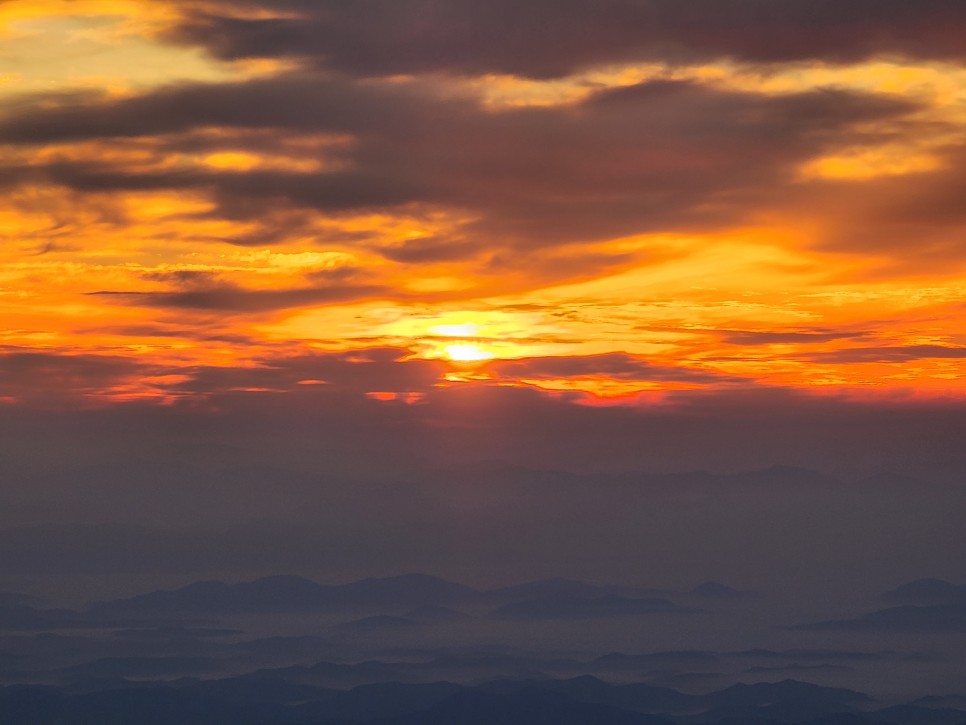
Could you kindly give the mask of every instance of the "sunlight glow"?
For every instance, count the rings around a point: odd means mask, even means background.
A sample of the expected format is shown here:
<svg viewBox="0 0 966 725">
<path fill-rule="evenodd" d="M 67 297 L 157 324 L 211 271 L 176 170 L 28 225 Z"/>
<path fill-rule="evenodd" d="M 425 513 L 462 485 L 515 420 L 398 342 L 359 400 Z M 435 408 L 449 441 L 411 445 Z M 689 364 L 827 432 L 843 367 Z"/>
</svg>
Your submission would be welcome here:
<svg viewBox="0 0 966 725">
<path fill-rule="evenodd" d="M 474 343 L 460 342 L 445 346 L 443 349 L 445 356 L 451 360 L 459 362 L 475 362 L 489 360 L 495 358 L 494 354 L 486 350 L 481 346 Z"/>
<path fill-rule="evenodd" d="M 429 333 L 450 337 L 474 337 L 479 335 L 481 329 L 479 325 L 472 323 L 463 323 L 459 324 L 447 324 L 435 325 L 428 328 Z"/>
</svg>

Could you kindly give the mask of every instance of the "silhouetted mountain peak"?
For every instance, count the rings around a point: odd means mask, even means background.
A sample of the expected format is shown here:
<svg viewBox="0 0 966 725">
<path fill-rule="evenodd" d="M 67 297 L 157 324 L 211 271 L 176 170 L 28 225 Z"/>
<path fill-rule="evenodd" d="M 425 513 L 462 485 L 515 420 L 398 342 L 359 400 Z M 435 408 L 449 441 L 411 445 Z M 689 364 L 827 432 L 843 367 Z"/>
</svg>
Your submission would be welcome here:
<svg viewBox="0 0 966 725">
<path fill-rule="evenodd" d="M 791 679 L 786 679 L 775 683 L 765 682 L 750 684 L 738 683 L 721 691 L 708 696 L 709 699 L 760 705 L 765 705 L 777 702 L 804 701 L 811 703 L 835 703 L 844 705 L 870 701 L 869 697 L 863 693 L 843 688 L 831 688 Z"/>
<path fill-rule="evenodd" d="M 887 601 L 905 604 L 933 604 L 948 603 L 959 600 L 966 599 L 966 586 L 958 586 L 944 580 L 936 578 L 924 578 L 910 582 L 882 594 L 881 598 Z"/>
</svg>

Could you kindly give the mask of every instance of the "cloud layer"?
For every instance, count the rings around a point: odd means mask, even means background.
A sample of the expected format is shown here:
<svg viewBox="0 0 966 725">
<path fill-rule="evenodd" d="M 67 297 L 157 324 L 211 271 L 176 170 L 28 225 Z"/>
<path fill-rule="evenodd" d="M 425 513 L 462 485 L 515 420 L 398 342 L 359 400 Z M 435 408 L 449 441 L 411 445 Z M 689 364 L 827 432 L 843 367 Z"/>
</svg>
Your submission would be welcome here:
<svg viewBox="0 0 966 725">
<path fill-rule="evenodd" d="M 171 34 L 178 41 L 202 45 L 221 58 L 289 58 L 356 75 L 364 76 L 442 72 L 464 74 L 504 73 L 539 78 L 566 76 L 588 66 L 659 59 L 683 62 L 729 58 L 756 63 L 800 61 L 855 62 L 872 56 L 893 54 L 932 59 L 962 59 L 962 32 L 966 25 L 966 11 L 954 0 L 927 0 L 913 6 L 900 0 L 854 0 L 846 5 L 829 0 L 785 0 L 779 4 L 765 0 L 563 0 L 539 0 L 522 5 L 511 0 L 497 0 L 482 6 L 470 0 L 365 0 L 348 4 L 332 0 L 262 0 L 244 3 L 207 3 L 207 13 L 189 14 Z M 256 17 L 257 10 L 269 13 L 269 17 Z M 239 5 L 249 16 L 239 18 Z"/>
<path fill-rule="evenodd" d="M 959 2 L 752 0 L 572 0 L 528 3 L 409 0 L 212 2 L 160 4 L 158 16 L 119 19 L 94 2 L 72 17 L 87 44 L 132 40 L 178 59 L 189 47 L 210 65 L 200 80 L 175 75 L 156 83 L 90 78 L 5 94 L 0 123 L 3 264 L 0 309 L 11 322 L 0 333 L 15 355 L 36 355 L 38 369 L 59 365 L 67 399 L 219 394 L 218 377 L 277 376 L 238 385 L 267 390 L 289 389 L 287 362 L 327 351 L 340 356 L 382 347 L 427 360 L 466 357 L 494 361 L 475 370 L 454 364 L 434 377 L 448 384 L 526 386 L 551 394 L 613 399 L 658 391 L 787 387 L 906 388 L 931 394 L 957 388 L 966 333 L 962 325 L 964 119 L 963 10 Z M 113 387 L 66 371 L 97 361 L 138 372 Z M 11 376 L 11 400 L 43 400 Z M 374 387 L 365 393 L 423 395 L 433 391 Z M 57 21 L 56 10 L 45 10 L 27 33 Z"/>
</svg>

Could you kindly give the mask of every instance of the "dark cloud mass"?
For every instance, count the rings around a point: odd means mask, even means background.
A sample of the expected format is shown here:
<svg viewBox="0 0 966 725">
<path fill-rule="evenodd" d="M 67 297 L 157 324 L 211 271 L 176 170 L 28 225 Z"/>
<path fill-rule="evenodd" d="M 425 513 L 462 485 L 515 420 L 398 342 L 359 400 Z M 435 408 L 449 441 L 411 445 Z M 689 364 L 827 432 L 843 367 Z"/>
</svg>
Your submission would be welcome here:
<svg viewBox="0 0 966 725">
<path fill-rule="evenodd" d="M 966 359 L 966 347 L 958 347 L 938 345 L 910 345 L 908 346 L 891 346 L 855 347 L 832 351 L 812 353 L 806 357 L 811 360 L 830 363 L 899 362 L 928 359 Z"/>
<path fill-rule="evenodd" d="M 737 384 L 724 389 L 719 383 L 741 381 L 695 369 L 663 367 L 626 354 L 492 361 L 486 365 L 494 379 L 440 386 L 451 366 L 443 361 L 412 358 L 408 349 L 373 347 L 351 351 L 261 355 L 242 365 L 146 365 L 134 356 L 29 353 L 13 349 L 0 356 L 1 395 L 79 412 L 64 417 L 97 418 L 82 411 L 98 403 L 87 394 L 152 379 L 157 392 L 180 401 L 163 412 L 143 403 L 118 407 L 119 430 L 67 428 L 50 439 L 63 449 L 56 456 L 87 455 L 77 451 L 69 436 L 103 436 L 102 444 L 126 456 L 139 457 L 128 437 L 141 438 L 136 421 L 180 420 L 169 432 L 187 444 L 194 436 L 192 418 L 197 416 L 206 446 L 251 444 L 256 451 L 263 436 L 266 456 L 290 443 L 341 451 L 330 462 L 359 470 L 412 458 L 444 464 L 497 459 L 524 465 L 581 470 L 673 470 L 746 468 L 783 463 L 833 470 L 876 472 L 880 466 L 920 466 L 919 475 L 957 460 L 962 413 L 955 402 L 886 401 L 864 404 L 843 398 Z M 604 408 L 573 405 L 583 394 L 548 395 L 530 388 L 505 386 L 514 377 L 567 379 L 587 376 L 624 381 L 676 381 L 709 385 L 706 391 L 685 391 Z M 29 404 L 8 419 L 9 442 L 30 435 L 35 426 L 16 423 L 30 418 Z M 368 392 L 419 393 L 418 404 L 370 399 Z M 47 390 L 47 399 L 24 397 Z M 359 456 L 359 448 L 380 453 Z"/>
<path fill-rule="evenodd" d="M 868 336 L 869 332 L 859 331 L 841 331 L 826 329 L 808 329 L 804 330 L 773 331 L 761 330 L 715 330 L 726 343 L 737 345 L 785 344 L 819 344 L 836 340 L 851 339 L 858 339 Z"/>
<path fill-rule="evenodd" d="M 191 14 L 170 35 L 180 42 L 201 45 L 220 58 L 290 58 L 355 75 L 372 76 L 434 72 L 465 74 L 505 73 L 538 78 L 561 77 L 590 66 L 636 60 L 697 61 L 730 58 L 755 63 L 813 60 L 848 62 L 884 54 L 933 59 L 961 59 L 966 51 L 966 8 L 957 0 L 847 0 L 533 0 L 528 2 L 457 0 L 265 0 L 243 3 L 206 4 L 210 12 Z M 276 17 L 256 19 L 236 17 L 238 7 L 276 12 Z"/>
<path fill-rule="evenodd" d="M 97 397 L 113 387 L 129 382 L 134 382 L 160 369 L 131 358 L 102 354 L 71 354 L 10 348 L 0 350 L 0 398 L 7 398 L 11 401 L 44 407 L 72 406 L 87 396 Z"/>
<path fill-rule="evenodd" d="M 249 289 L 226 283 L 215 283 L 183 290 L 169 292 L 113 291 L 98 291 L 87 294 L 98 296 L 109 296 L 131 304 L 152 307 L 194 310 L 213 310 L 227 312 L 260 312 L 312 305 L 318 306 L 377 296 L 389 290 L 374 286 L 338 285 L 269 290 Z"/>
<path fill-rule="evenodd" d="M 673 367 L 652 364 L 638 357 L 621 353 L 600 354 L 602 355 L 535 358 L 517 360 L 495 361 L 489 368 L 509 379 L 540 379 L 594 376 L 625 381 L 672 381 L 696 383 L 713 383 L 738 382 L 742 379 L 678 366 Z"/>
<path fill-rule="evenodd" d="M 344 165 L 311 173 L 262 170 L 227 172 L 208 168 L 136 170 L 94 159 L 19 170 L 26 179 L 45 179 L 83 192 L 155 189 L 209 189 L 222 216 L 247 218 L 279 207 L 313 209 L 329 214 L 421 204 L 457 210 L 473 219 L 456 236 L 443 240 L 414 240 L 385 250 L 388 258 L 414 263 L 471 256 L 481 246 L 541 246 L 571 242 L 588 242 L 636 233 L 704 229 L 741 220 L 795 180 L 797 166 L 831 146 L 861 142 L 868 133 L 857 129 L 860 123 L 902 118 L 918 108 L 908 101 L 840 91 L 808 91 L 775 96 L 719 89 L 691 82 L 657 81 L 595 93 L 581 103 L 561 107 L 485 110 L 476 99 L 441 95 L 421 83 L 361 84 L 314 74 L 295 74 L 279 78 L 227 84 L 176 87 L 128 99 L 26 109 L 0 120 L 0 139 L 15 144 L 175 135 L 214 126 L 236 134 L 260 130 L 293 133 L 350 134 L 354 142 L 337 153 Z M 162 150 L 177 151 L 182 140 L 160 141 Z"/>
</svg>

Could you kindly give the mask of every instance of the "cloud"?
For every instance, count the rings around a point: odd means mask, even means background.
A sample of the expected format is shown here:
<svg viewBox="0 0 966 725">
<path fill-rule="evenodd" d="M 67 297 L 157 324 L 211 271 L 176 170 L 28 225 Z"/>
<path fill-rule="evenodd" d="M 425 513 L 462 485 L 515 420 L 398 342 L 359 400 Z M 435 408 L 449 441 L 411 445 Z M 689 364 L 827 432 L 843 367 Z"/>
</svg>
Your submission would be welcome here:
<svg viewBox="0 0 966 725">
<path fill-rule="evenodd" d="M 145 280 L 165 283 L 176 289 L 162 292 L 105 290 L 86 293 L 89 295 L 118 299 L 127 304 L 138 306 L 192 310 L 214 310 L 226 312 L 249 313 L 268 312 L 295 307 L 331 304 L 391 294 L 389 289 L 375 285 L 351 284 L 352 279 L 360 274 L 358 268 L 348 267 L 311 271 L 304 276 L 314 285 L 291 288 L 265 289 L 246 288 L 223 279 L 219 273 L 203 270 L 165 270 L 144 272 L 141 276 Z"/>
<path fill-rule="evenodd" d="M 407 240 L 398 245 L 380 248 L 380 252 L 386 257 L 395 261 L 410 264 L 417 264 L 456 260 L 479 253 L 479 246 L 465 240 L 453 240 L 437 237 L 421 237 Z"/>
<path fill-rule="evenodd" d="M 363 285 L 337 285 L 283 289 L 250 289 L 223 282 L 218 282 L 208 285 L 200 286 L 181 291 L 165 292 L 118 291 L 106 290 L 86 293 L 93 296 L 111 297 L 136 306 L 194 310 L 213 310 L 227 312 L 249 313 L 266 312 L 289 308 L 331 304 L 366 298 L 379 297 L 390 292 L 388 288 Z"/>
<path fill-rule="evenodd" d="M 857 331 L 844 331 L 829 329 L 813 329 L 809 330 L 779 330 L 775 331 L 759 330 L 712 330 L 726 342 L 730 344 L 752 346 L 774 344 L 818 344 L 846 339 L 858 339 L 868 336 L 869 332 Z"/>
<path fill-rule="evenodd" d="M 958 347 L 938 345 L 908 345 L 906 346 L 856 347 L 837 350 L 812 353 L 806 356 L 810 361 L 826 363 L 873 363 L 877 362 L 894 363 L 925 359 L 966 359 L 966 347 Z"/>
<path fill-rule="evenodd" d="M 729 58 L 757 64 L 802 61 L 850 62 L 876 56 L 897 55 L 928 59 L 961 59 L 966 51 L 960 39 L 966 34 L 966 10 L 958 0 L 921 0 L 914 5 L 902 0 L 781 0 L 532 0 L 526 3 L 496 0 L 481 4 L 472 0 L 358 0 L 349 4 L 338 0 L 260 0 L 245 4 L 250 9 L 268 11 L 269 17 L 237 17 L 237 2 L 206 3 L 203 11 L 187 11 L 168 37 L 178 42 L 202 46 L 221 59 L 261 58 L 288 59 L 358 76 L 381 76 L 440 72 L 471 75 L 502 73 L 537 78 L 561 77 L 595 65 L 654 60 L 689 62 Z"/>
<path fill-rule="evenodd" d="M 26 407 L 83 407 L 149 393 L 155 402 L 170 402 L 175 399 L 230 398 L 234 395 L 254 392 L 289 393 L 295 399 L 316 399 L 320 394 L 332 399 L 362 401 L 369 392 L 422 393 L 432 391 L 448 367 L 440 361 L 409 359 L 409 350 L 385 347 L 372 347 L 345 352 L 323 352 L 292 355 L 252 356 L 244 364 L 233 366 L 192 365 L 179 361 L 147 364 L 136 358 L 122 355 L 22 351 L 16 348 L 0 351 L 0 399 Z M 163 330 L 135 328 L 137 334 L 163 334 Z M 250 345 L 251 340 L 226 340 L 239 344 Z"/>
<path fill-rule="evenodd" d="M 526 250 L 650 233 L 707 231 L 742 223 L 795 187 L 797 168 L 829 147 L 859 142 L 867 136 L 858 124 L 904 118 L 919 107 L 907 101 L 843 91 L 811 91 L 774 96 L 722 89 L 691 82 L 652 81 L 621 89 L 597 91 L 580 103 L 566 106 L 486 109 L 476 97 L 445 95 L 423 82 L 359 83 L 314 73 L 296 73 L 281 77 L 237 83 L 177 86 L 134 97 L 24 108 L 0 121 L 0 140 L 16 144 L 143 138 L 158 138 L 159 150 L 176 153 L 181 143 L 197 144 L 204 128 L 222 129 L 214 144 L 222 148 L 226 135 L 271 132 L 280 136 L 345 135 L 353 140 L 338 147 L 338 163 L 332 163 L 328 146 L 318 151 L 321 169 L 311 172 L 279 169 L 139 168 L 93 156 L 8 169 L 9 183 L 50 183 L 83 192 L 190 190 L 208 193 L 216 206 L 207 216 L 248 221 L 281 210 L 305 210 L 328 217 L 370 211 L 443 210 L 456 220 L 450 233 L 382 244 L 377 249 L 390 260 L 418 264 L 494 255 L 498 249 Z M 277 232 L 260 238 L 265 244 L 285 238 Z M 304 219 L 295 218 L 293 233 L 304 233 Z"/>
<path fill-rule="evenodd" d="M 530 358 L 518 360 L 501 360 L 492 362 L 487 369 L 509 380 L 530 379 L 549 379 L 595 377 L 623 381 L 670 381 L 706 384 L 719 384 L 727 382 L 747 382 L 742 379 L 681 366 L 656 365 L 634 356 L 623 353 L 609 353 L 600 355 Z"/>
<path fill-rule="evenodd" d="M 247 390 L 271 390 L 298 393 L 332 395 L 354 395 L 360 398 L 370 392 L 425 392 L 431 390 L 439 381 L 447 366 L 439 361 L 406 359 L 410 351 L 386 347 L 378 347 L 350 351 L 256 358 L 251 366 L 241 367 L 198 366 L 191 369 L 189 379 L 175 385 L 175 390 L 205 395 L 214 395 Z M 306 387 L 306 381 L 314 384 Z"/>
<path fill-rule="evenodd" d="M 0 398 L 29 406 L 48 407 L 70 406 L 87 397 L 96 400 L 114 388 L 158 371 L 157 367 L 128 357 L 99 354 L 74 354 L 7 348 L 0 350 Z"/>
<path fill-rule="evenodd" d="M 417 493 L 428 468 L 459 466 L 438 476 L 450 506 L 471 512 L 501 491 L 484 485 L 490 469 L 476 464 L 488 460 L 537 470 L 616 472 L 635 470 L 658 472 L 750 470 L 779 464 L 864 476 L 886 470 L 929 480 L 956 482 L 962 478 L 961 434 L 964 413 L 958 400 L 864 402 L 779 389 L 718 388 L 709 375 L 707 387 L 640 399 L 636 405 L 590 407 L 572 404 L 578 394 L 550 394 L 533 387 L 510 387 L 497 380 L 442 385 L 452 367 L 444 361 L 408 359 L 405 349 L 373 348 L 357 351 L 262 355 L 256 359 L 225 366 L 174 363 L 149 367 L 128 356 L 0 355 L 0 396 L 16 395 L 17 405 L 6 401 L 0 419 L 0 448 L 5 480 L 25 482 L 6 486 L 0 508 L 0 527 L 83 518 L 90 523 L 105 522 L 105 500 L 124 522 L 181 522 L 276 515 L 283 522 L 296 515 L 318 528 L 317 510 L 350 529 L 359 525 L 337 505 L 359 479 L 392 481 L 391 492 L 375 492 L 360 498 L 360 512 L 397 510 L 407 498 L 409 509 L 439 521 L 449 520 L 438 499 Z M 654 368 L 629 356 L 614 355 L 565 360 L 538 359 L 510 362 L 498 375 L 608 375 L 620 380 L 680 380 L 701 385 L 700 373 Z M 304 472 L 289 491 L 264 465 Z M 776 497 L 814 486 L 792 472 Z M 67 472 L 48 482 L 30 478 L 45 470 Z M 879 499 L 892 494 L 889 483 L 869 485 Z M 598 490 L 590 479 L 582 489 L 591 501 Z M 398 393 L 393 400 L 371 399 L 371 392 Z M 197 476 L 185 477 L 183 466 L 198 466 Z M 301 512 L 302 501 L 315 501 L 316 509 Z M 843 527 L 855 526 L 847 512 L 841 512 Z M 410 392 L 419 395 L 419 404 L 406 404 Z M 127 396 L 148 388 L 152 397 Z M 641 481 L 620 479 L 637 491 Z M 893 523 L 882 520 L 883 531 L 893 531 Z M 210 472 L 222 467 L 227 473 L 214 478 Z M 164 461 L 146 470 L 144 461 Z M 32 496 L 44 504 L 22 502 Z M 760 485 L 749 490 L 764 496 Z"/>
</svg>

